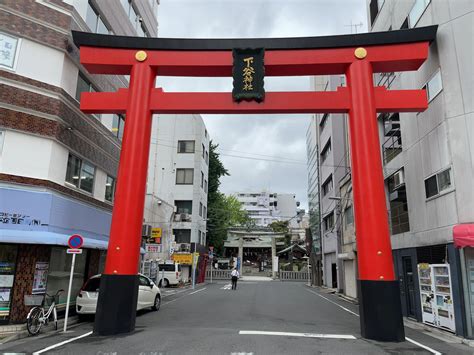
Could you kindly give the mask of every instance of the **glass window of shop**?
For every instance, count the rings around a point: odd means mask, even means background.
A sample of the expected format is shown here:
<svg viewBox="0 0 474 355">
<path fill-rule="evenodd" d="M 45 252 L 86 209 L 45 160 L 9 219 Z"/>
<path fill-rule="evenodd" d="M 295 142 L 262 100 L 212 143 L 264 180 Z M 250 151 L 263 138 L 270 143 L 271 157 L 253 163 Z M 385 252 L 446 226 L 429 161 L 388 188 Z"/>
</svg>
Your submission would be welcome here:
<svg viewBox="0 0 474 355">
<path fill-rule="evenodd" d="M 15 245 L 0 244 L 0 323 L 8 320 L 10 311 L 11 302 L 13 294 L 13 284 L 15 272 L 15 267 L 18 247 Z"/>
<path fill-rule="evenodd" d="M 51 254 L 49 272 L 46 292 L 51 295 L 56 293 L 59 289 L 63 289 L 65 291 L 60 296 L 58 309 L 64 309 L 67 297 L 67 293 L 69 282 L 72 254 L 66 254 L 66 248 L 62 247 L 52 247 Z M 83 251 L 83 254 L 76 254 L 71 294 L 71 304 L 75 304 L 76 297 L 82 286 L 85 281 L 84 277 L 85 273 L 87 251 Z"/>
</svg>

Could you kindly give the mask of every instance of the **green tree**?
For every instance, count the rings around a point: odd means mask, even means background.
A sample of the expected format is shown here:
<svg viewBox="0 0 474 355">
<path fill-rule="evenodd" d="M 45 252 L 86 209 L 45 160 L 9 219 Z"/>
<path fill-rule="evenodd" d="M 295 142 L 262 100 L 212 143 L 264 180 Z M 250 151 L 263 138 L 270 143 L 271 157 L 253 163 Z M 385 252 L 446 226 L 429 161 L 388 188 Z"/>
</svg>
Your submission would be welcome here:
<svg viewBox="0 0 474 355">
<path fill-rule="evenodd" d="M 285 248 L 290 245 L 291 241 L 291 235 L 289 232 L 289 221 L 274 221 L 268 226 L 276 233 L 284 233 L 285 235 Z"/>
<path fill-rule="evenodd" d="M 227 196 L 218 192 L 214 201 L 208 208 L 208 244 L 214 246 L 217 254 L 222 254 L 223 250 L 224 242 L 227 236 L 227 230 L 232 227 L 237 226 L 247 226 L 251 221 L 246 211 L 242 209 L 240 203 L 235 196 Z"/>
<path fill-rule="evenodd" d="M 216 254 L 222 254 L 224 242 L 226 238 L 228 228 L 239 225 L 247 225 L 251 223 L 251 219 L 248 216 L 246 211 L 242 210 L 239 201 L 233 196 L 225 196 L 223 193 L 219 192 L 220 180 L 221 177 L 230 175 L 223 165 L 217 152 L 218 144 L 214 144 L 211 140 L 210 145 L 209 164 L 208 199 L 207 244 L 214 246 Z"/>
</svg>

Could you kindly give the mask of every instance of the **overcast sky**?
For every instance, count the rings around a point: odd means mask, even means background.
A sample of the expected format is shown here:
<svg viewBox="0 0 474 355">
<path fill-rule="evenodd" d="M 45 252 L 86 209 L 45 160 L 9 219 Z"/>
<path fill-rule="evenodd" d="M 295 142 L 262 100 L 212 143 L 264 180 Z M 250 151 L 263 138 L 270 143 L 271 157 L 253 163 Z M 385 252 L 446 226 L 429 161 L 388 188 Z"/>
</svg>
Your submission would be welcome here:
<svg viewBox="0 0 474 355">
<path fill-rule="evenodd" d="M 179 38 L 250 38 L 318 36 L 351 33 L 351 24 L 363 23 L 363 26 L 356 28 L 358 32 L 366 32 L 366 0 L 161 0 L 159 10 L 159 36 Z M 266 190 L 279 193 L 294 193 L 302 208 L 307 208 L 306 132 L 309 122 L 309 115 L 202 115 L 212 140 L 219 145 L 222 160 L 231 175 L 222 179 L 221 190 L 226 193 L 255 190 Z M 167 91 L 232 91 L 231 78 L 190 78 L 160 77 L 157 82 Z M 310 91 L 310 77 L 284 78 L 272 78 L 266 77 L 265 82 L 265 91 Z"/>
</svg>

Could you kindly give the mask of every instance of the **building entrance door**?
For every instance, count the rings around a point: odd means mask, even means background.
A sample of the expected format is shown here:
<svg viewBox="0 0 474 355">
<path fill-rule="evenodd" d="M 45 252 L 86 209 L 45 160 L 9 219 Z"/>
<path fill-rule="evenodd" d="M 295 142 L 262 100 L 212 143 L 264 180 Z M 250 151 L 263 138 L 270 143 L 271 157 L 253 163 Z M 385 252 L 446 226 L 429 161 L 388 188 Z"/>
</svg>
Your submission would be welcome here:
<svg viewBox="0 0 474 355">
<path fill-rule="evenodd" d="M 412 259 L 410 256 L 402 257 L 403 269 L 403 291 L 405 296 L 405 300 L 407 308 L 407 316 L 415 318 L 416 314 L 415 313 L 415 288 L 413 272 Z"/>
<path fill-rule="evenodd" d="M 332 288 L 336 288 L 338 287 L 337 276 L 337 266 L 334 262 L 332 265 L 331 263 L 331 268 L 332 276 L 331 274 L 332 282 Z"/>
</svg>

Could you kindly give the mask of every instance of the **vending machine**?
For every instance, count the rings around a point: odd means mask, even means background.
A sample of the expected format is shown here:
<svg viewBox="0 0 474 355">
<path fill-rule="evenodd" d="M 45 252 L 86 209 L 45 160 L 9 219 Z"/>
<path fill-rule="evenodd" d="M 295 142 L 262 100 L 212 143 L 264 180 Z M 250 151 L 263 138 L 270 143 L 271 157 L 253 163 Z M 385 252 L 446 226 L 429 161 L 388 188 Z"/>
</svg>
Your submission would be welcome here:
<svg viewBox="0 0 474 355">
<path fill-rule="evenodd" d="M 418 272 L 420 288 L 420 293 L 422 309 L 422 316 L 423 322 L 444 329 L 455 332 L 455 320 L 449 264 L 418 264 Z"/>
</svg>

